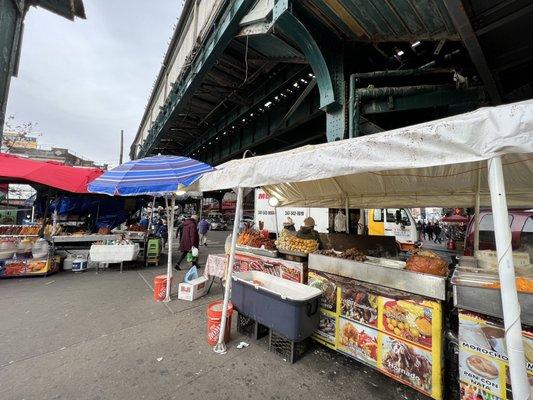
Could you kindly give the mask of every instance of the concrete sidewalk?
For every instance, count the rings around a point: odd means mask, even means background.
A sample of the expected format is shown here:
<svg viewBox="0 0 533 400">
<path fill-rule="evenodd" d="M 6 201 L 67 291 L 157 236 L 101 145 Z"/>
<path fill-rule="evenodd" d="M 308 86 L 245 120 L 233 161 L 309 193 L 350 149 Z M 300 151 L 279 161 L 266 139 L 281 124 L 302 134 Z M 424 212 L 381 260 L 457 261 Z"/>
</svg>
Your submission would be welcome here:
<svg viewBox="0 0 533 400">
<path fill-rule="evenodd" d="M 265 340 L 256 342 L 238 336 L 234 328 L 228 354 L 216 355 L 206 343 L 206 304 L 222 297 L 221 287 L 215 283 L 209 296 L 190 302 L 175 299 L 170 304 L 154 303 L 151 288 L 154 276 L 164 272 L 164 267 L 119 271 L 111 269 L 97 275 L 93 271 L 77 274 L 64 272 L 45 278 L 0 280 L 0 399 L 215 399 L 410 399 L 425 399 L 425 397 L 344 356 L 317 346 L 293 366 L 269 351 Z M 210 246 L 202 249 L 201 264 L 209 252 L 221 252 L 226 234 L 211 232 Z M 241 339 L 250 342 L 250 347 L 239 350 L 235 347 Z"/>
</svg>

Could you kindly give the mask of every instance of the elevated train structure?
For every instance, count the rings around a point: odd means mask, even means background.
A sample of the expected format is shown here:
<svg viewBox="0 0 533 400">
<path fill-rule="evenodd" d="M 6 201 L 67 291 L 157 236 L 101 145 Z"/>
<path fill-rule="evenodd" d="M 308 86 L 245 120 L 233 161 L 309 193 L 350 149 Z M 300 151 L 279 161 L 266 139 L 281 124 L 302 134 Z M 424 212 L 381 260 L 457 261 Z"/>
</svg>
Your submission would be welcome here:
<svg viewBox="0 0 533 400">
<path fill-rule="evenodd" d="M 494 105 L 529 98 L 533 96 L 533 4 L 526 0 L 259 0 L 186 0 L 130 152 L 132 159 L 160 153 L 186 155 L 216 165 L 240 156 L 248 149 L 260 155 L 303 145 L 355 137 L 460 113 L 486 105 Z"/>
</svg>

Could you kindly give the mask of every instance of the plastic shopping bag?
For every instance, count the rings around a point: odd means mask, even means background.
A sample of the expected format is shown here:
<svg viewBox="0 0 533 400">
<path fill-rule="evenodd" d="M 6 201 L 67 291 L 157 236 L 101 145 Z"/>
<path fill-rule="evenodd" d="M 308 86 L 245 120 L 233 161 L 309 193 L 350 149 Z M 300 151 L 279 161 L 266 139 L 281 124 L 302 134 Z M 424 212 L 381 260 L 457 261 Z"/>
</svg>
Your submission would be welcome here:
<svg viewBox="0 0 533 400">
<path fill-rule="evenodd" d="M 193 246 L 191 249 L 192 257 L 194 258 L 198 257 L 199 252 L 198 248 L 197 248 Z"/>
<path fill-rule="evenodd" d="M 184 281 L 185 283 L 189 283 L 190 281 L 198 278 L 198 272 L 196 266 L 191 267 L 184 277 Z"/>
<path fill-rule="evenodd" d="M 187 262 L 191 262 L 195 259 L 194 258 L 191 251 L 190 250 L 187 254 L 186 258 Z"/>
</svg>

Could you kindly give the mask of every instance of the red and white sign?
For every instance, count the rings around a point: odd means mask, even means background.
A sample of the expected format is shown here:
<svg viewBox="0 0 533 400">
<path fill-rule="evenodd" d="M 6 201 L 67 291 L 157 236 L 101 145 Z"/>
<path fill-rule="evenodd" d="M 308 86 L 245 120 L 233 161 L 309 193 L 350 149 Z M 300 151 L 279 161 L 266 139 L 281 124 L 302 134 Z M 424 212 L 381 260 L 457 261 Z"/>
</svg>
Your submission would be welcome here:
<svg viewBox="0 0 533 400">
<path fill-rule="evenodd" d="M 327 232 L 329 225 L 329 208 L 289 207 L 279 207 L 275 208 L 269 205 L 269 195 L 261 189 L 255 189 L 255 199 L 254 216 L 255 226 L 258 227 L 259 221 L 264 221 L 264 228 L 275 233 L 277 229 L 282 230 L 284 224 L 289 216 L 293 221 L 297 231 L 303 225 L 304 219 L 310 216 L 314 219 L 316 224 L 315 229 L 319 232 Z M 276 228 L 276 215 L 278 224 Z"/>
</svg>

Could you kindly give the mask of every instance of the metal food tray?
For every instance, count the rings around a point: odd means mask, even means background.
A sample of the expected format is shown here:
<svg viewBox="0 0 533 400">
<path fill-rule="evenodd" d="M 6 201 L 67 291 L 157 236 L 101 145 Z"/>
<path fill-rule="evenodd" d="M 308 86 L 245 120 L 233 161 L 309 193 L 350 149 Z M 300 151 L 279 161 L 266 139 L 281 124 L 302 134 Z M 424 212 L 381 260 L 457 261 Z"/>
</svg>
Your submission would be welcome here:
<svg viewBox="0 0 533 400">
<path fill-rule="evenodd" d="M 271 257 L 273 258 L 277 258 L 278 254 L 277 250 L 272 250 L 257 248 L 245 245 L 238 245 L 237 243 L 236 248 L 237 252 L 238 251 L 250 253 L 261 256 Z"/>
<path fill-rule="evenodd" d="M 406 270 L 380 266 L 380 265 L 343 259 L 311 253 L 309 257 L 308 267 L 315 270 L 361 281 L 427 297 L 439 300 L 446 300 L 446 278 L 444 277 L 414 272 Z"/>
<path fill-rule="evenodd" d="M 498 318 L 503 318 L 503 311 L 501 297 L 501 293 L 499 289 L 487 288 L 459 285 L 453 285 L 454 299 L 454 305 L 459 308 Z M 521 323 L 533 326 L 533 294 L 518 292 L 518 299 L 521 311 Z"/>
<path fill-rule="evenodd" d="M 283 254 L 296 256 L 303 257 L 308 257 L 310 253 L 305 253 L 296 251 L 292 251 L 278 248 L 278 252 Z"/>
<path fill-rule="evenodd" d="M 110 240 L 120 240 L 123 236 L 119 234 L 114 235 L 95 235 L 73 236 L 52 236 L 49 238 L 52 242 L 57 243 L 65 243 L 86 242 L 90 242 Z"/>
</svg>

